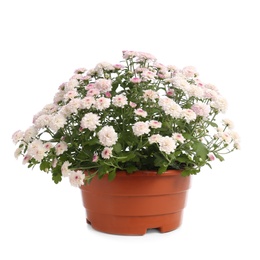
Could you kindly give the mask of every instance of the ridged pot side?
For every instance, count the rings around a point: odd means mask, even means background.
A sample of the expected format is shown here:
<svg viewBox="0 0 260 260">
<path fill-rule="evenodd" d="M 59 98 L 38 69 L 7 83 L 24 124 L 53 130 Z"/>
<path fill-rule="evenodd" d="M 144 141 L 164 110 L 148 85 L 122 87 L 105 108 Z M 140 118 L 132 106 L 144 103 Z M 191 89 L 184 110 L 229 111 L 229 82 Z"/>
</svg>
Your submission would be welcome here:
<svg viewBox="0 0 260 260">
<path fill-rule="evenodd" d="M 105 176 L 102 179 L 94 178 L 89 185 L 81 186 L 82 195 L 84 207 L 86 208 L 87 221 L 95 229 L 104 232 L 113 234 L 134 235 L 142 235 L 146 233 L 147 229 L 157 228 L 162 232 L 167 232 L 176 229 L 181 225 L 182 217 L 182 213 L 186 203 L 187 192 L 190 186 L 190 177 L 185 177 L 181 176 L 181 171 L 174 170 L 170 170 L 160 175 L 153 171 L 139 171 L 129 175 L 125 172 L 118 172 L 116 177 L 113 181 L 109 181 Z"/>
</svg>

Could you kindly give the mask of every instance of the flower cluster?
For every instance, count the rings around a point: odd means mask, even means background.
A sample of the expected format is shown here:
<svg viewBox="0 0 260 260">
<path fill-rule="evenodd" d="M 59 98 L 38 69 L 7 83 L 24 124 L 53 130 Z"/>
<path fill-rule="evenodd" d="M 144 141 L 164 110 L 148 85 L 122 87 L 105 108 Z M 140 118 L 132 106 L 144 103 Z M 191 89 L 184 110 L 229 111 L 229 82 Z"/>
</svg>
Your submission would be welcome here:
<svg viewBox="0 0 260 260">
<path fill-rule="evenodd" d="M 23 156 L 23 163 L 29 167 L 40 166 L 40 170 L 52 173 L 52 178 L 56 184 L 64 177 L 69 177 L 72 186 L 79 186 L 89 181 L 96 175 L 102 177 L 107 174 L 111 181 L 116 175 L 117 170 L 123 170 L 132 173 L 138 170 L 157 170 L 159 175 L 169 169 L 181 169 L 183 175 L 197 174 L 204 165 L 210 166 L 210 162 L 216 158 L 223 161 L 222 155 L 239 148 L 239 136 L 233 129 L 233 123 L 227 119 L 217 119 L 220 114 L 226 112 L 227 102 L 214 85 L 204 83 L 199 79 L 197 70 L 191 66 L 180 69 L 172 65 L 166 66 L 157 62 L 154 56 L 143 52 L 123 51 L 123 62 L 119 64 L 112 64 L 105 62 L 97 64 L 93 69 L 87 70 L 83 68 L 77 69 L 68 82 L 62 84 L 55 95 L 52 103 L 47 105 L 33 117 L 33 124 L 27 130 L 15 132 L 12 137 L 14 142 L 18 147 L 15 152 L 15 157 Z"/>
</svg>

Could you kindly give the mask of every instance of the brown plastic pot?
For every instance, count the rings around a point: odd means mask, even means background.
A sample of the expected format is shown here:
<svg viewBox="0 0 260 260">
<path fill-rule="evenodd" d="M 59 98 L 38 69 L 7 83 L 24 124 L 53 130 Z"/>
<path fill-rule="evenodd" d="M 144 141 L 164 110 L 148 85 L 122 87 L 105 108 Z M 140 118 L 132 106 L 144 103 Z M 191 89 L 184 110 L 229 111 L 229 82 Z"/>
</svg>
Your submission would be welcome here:
<svg viewBox="0 0 260 260">
<path fill-rule="evenodd" d="M 144 235 L 148 229 L 158 228 L 160 232 L 166 232 L 171 231 L 177 228 L 181 225 L 183 210 L 186 202 L 187 192 L 190 186 L 190 177 L 181 177 L 181 171 L 174 170 L 170 170 L 160 175 L 153 171 L 139 171 L 129 175 L 125 172 L 117 172 L 117 176 L 113 181 L 109 181 L 106 177 L 99 179 L 95 177 L 90 184 L 81 186 L 83 204 L 86 209 L 87 223 L 91 224 L 93 228 L 99 231 L 112 234 L 131 235 Z"/>
</svg>

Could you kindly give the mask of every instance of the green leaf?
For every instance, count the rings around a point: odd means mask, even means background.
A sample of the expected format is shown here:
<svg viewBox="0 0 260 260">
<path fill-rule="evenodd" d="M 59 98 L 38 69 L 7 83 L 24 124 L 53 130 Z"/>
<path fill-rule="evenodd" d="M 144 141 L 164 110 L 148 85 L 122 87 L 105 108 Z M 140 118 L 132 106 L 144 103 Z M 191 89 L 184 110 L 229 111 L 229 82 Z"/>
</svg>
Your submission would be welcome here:
<svg viewBox="0 0 260 260">
<path fill-rule="evenodd" d="M 132 173 L 138 170 L 138 168 L 136 166 L 132 165 L 131 165 L 127 167 L 126 168 L 127 173 Z"/>
<path fill-rule="evenodd" d="M 113 146 L 113 151 L 116 153 L 120 153 L 122 150 L 122 146 L 119 142 L 117 143 Z"/>
<path fill-rule="evenodd" d="M 166 170 L 167 172 L 168 165 L 161 165 L 159 169 L 158 170 L 158 174 L 161 174 L 165 172 Z"/>
<path fill-rule="evenodd" d="M 215 158 L 217 158 L 221 161 L 224 161 L 224 158 L 220 155 L 216 153 L 213 154 L 217 157 Z"/>
<path fill-rule="evenodd" d="M 200 141 L 196 141 L 196 143 L 195 141 L 193 147 L 196 153 L 202 160 L 206 160 L 208 152 L 208 150 L 205 145 L 201 142 Z"/>
<path fill-rule="evenodd" d="M 113 169 L 113 170 L 109 172 L 108 177 L 108 178 L 111 182 L 116 176 L 116 169 Z"/>
<path fill-rule="evenodd" d="M 40 169 L 41 171 L 45 171 L 47 168 L 47 171 L 50 167 L 50 162 L 46 161 L 42 161 L 40 165 Z"/>
<path fill-rule="evenodd" d="M 62 175 L 60 174 L 56 174 L 54 175 L 53 173 L 52 180 L 56 183 L 54 184 L 58 184 L 62 179 Z"/>
</svg>

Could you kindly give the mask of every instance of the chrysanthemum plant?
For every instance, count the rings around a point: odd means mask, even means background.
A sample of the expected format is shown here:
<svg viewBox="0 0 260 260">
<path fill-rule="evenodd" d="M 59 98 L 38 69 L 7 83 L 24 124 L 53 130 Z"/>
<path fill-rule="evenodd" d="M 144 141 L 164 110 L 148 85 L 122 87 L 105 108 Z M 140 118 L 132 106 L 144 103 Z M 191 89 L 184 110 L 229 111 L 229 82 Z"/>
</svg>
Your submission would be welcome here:
<svg viewBox="0 0 260 260">
<path fill-rule="evenodd" d="M 15 157 L 22 156 L 23 164 L 27 164 L 29 168 L 39 165 L 40 170 L 52 173 L 52 178 L 55 183 L 61 182 L 62 177 L 69 177 L 71 184 L 78 187 L 91 180 L 96 174 L 100 179 L 106 174 L 111 181 L 115 177 L 118 170 L 126 171 L 130 174 L 138 170 L 155 170 L 160 174 L 170 169 L 181 169 L 183 176 L 198 173 L 204 165 L 210 166 L 211 161 L 215 159 L 223 160 L 223 155 L 239 148 L 239 138 L 237 133 L 232 130 L 233 126 L 231 120 L 218 118 L 221 113 L 225 112 L 227 105 L 226 99 L 222 96 L 214 85 L 204 83 L 199 79 L 197 71 L 191 66 L 180 69 L 174 66 L 166 66 L 157 62 L 154 56 L 143 52 L 123 51 L 123 62 L 115 65 L 106 62 L 98 63 L 94 69 L 87 70 L 83 68 L 77 69 L 68 82 L 62 84 L 55 95 L 52 103 L 47 105 L 33 117 L 33 125 L 24 131 L 18 130 L 12 135 L 13 140 L 18 146 L 15 152 Z"/>
</svg>

